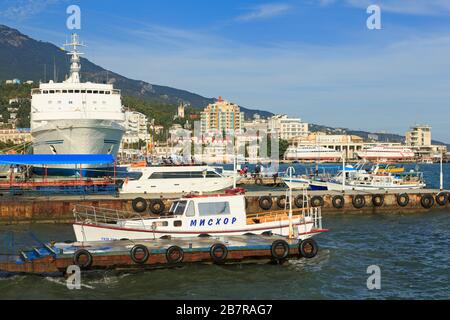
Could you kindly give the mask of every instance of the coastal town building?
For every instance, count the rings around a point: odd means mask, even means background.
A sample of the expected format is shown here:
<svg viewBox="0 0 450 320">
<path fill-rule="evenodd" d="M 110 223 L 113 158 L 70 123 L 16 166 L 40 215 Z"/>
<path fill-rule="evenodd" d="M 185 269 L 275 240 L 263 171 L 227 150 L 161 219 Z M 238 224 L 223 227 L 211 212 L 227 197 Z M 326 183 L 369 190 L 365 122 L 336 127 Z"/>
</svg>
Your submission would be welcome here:
<svg viewBox="0 0 450 320">
<path fill-rule="evenodd" d="M 429 146 L 432 144 L 431 140 L 431 126 L 427 125 L 414 125 L 406 134 L 406 144 L 409 146 Z"/>
<path fill-rule="evenodd" d="M 134 143 L 139 142 L 140 139 L 145 141 L 149 139 L 148 126 L 148 120 L 147 116 L 141 113 L 134 111 L 125 111 L 125 122 L 124 124 L 126 132 L 125 133 L 123 139 L 126 143 Z"/>
<path fill-rule="evenodd" d="M 182 101 L 178 107 L 177 112 L 177 117 L 180 119 L 184 119 L 185 117 L 185 105 Z"/>
<path fill-rule="evenodd" d="M 447 147 L 444 145 L 440 145 L 432 144 L 431 126 L 427 125 L 413 125 L 410 129 L 406 134 L 406 145 L 411 147 L 411 148 L 415 153 L 418 160 L 434 161 L 442 155 L 447 153 Z"/>
<path fill-rule="evenodd" d="M 275 115 L 268 119 L 268 133 L 277 133 L 280 139 L 288 140 L 297 137 L 306 137 L 309 133 L 309 127 L 308 123 L 302 122 L 300 118 L 291 118 L 286 115 Z"/>
<path fill-rule="evenodd" d="M 8 142 L 16 144 L 27 143 L 32 141 L 32 137 L 29 129 L 0 129 L 0 142 L 4 143 L 8 143 Z"/>
<path fill-rule="evenodd" d="M 338 151 L 344 154 L 347 159 L 356 159 L 357 157 L 356 152 L 360 151 L 368 145 L 364 143 L 363 138 L 355 135 L 330 135 L 320 132 L 312 133 L 305 136 L 297 136 L 289 139 L 290 145 L 295 147 L 316 146 L 324 147 Z"/>
<path fill-rule="evenodd" d="M 268 132 L 268 122 L 266 119 L 262 119 L 258 116 L 255 116 L 252 121 L 248 121 L 244 122 L 244 126 L 243 126 L 246 132 Z"/>
<path fill-rule="evenodd" d="M 208 105 L 201 114 L 201 129 L 203 133 L 212 130 L 222 132 L 231 130 L 235 131 L 239 131 L 243 129 L 244 119 L 244 113 L 240 111 L 240 107 L 238 105 L 222 99 L 220 96 L 217 101 Z"/>
</svg>

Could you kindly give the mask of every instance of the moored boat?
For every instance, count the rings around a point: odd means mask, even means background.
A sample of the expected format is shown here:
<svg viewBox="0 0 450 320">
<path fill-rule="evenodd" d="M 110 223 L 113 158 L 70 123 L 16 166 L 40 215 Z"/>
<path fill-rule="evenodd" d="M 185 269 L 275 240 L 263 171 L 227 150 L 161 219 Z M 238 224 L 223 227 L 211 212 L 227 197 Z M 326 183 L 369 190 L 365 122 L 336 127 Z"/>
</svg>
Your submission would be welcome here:
<svg viewBox="0 0 450 320">
<path fill-rule="evenodd" d="M 38 88 L 32 89 L 31 96 L 31 134 L 33 138 L 33 154 L 110 154 L 116 157 L 123 134 L 125 130 L 123 123 L 125 119 L 121 101 L 121 92 L 111 84 L 80 82 L 81 57 L 78 47 L 83 46 L 79 41 L 78 34 L 72 34 L 71 43 L 65 45 L 72 50 L 67 53 L 71 56 L 70 75 L 65 81 L 59 83 L 52 80 L 47 83 L 41 83 Z M 112 175 L 113 168 L 106 166 L 90 165 L 83 168 L 82 176 L 97 176 Z M 79 171 L 65 165 L 49 165 L 44 174 L 61 176 L 74 175 Z M 34 169 L 36 173 L 43 174 L 39 167 Z"/>
<path fill-rule="evenodd" d="M 99 241 L 121 239 L 146 239 L 166 237 L 195 237 L 203 235 L 213 236 L 255 234 L 273 234 L 283 236 L 293 236 L 299 239 L 305 239 L 324 231 L 322 228 L 320 208 L 305 208 L 293 210 L 291 218 L 287 210 L 282 210 L 251 214 L 246 214 L 246 208 L 244 195 L 227 193 L 207 196 L 187 196 L 173 202 L 168 214 L 157 217 L 145 217 L 131 213 L 93 207 L 76 206 L 74 210 L 75 222 L 73 226 L 77 241 Z"/>
<path fill-rule="evenodd" d="M 324 147 L 323 146 L 311 145 L 312 146 L 290 147 L 285 151 L 284 157 L 286 160 L 307 161 L 335 161 L 339 160 L 342 156 L 342 154 L 336 150 Z"/>
<path fill-rule="evenodd" d="M 224 173 L 220 173 L 218 168 L 209 166 L 199 165 L 176 165 L 172 166 L 153 166 L 128 168 L 128 172 L 129 178 L 125 180 L 119 191 L 121 193 L 147 193 L 151 194 L 174 193 L 207 192 L 214 192 L 226 189 L 233 186 L 235 179 L 229 172 Z"/>
</svg>

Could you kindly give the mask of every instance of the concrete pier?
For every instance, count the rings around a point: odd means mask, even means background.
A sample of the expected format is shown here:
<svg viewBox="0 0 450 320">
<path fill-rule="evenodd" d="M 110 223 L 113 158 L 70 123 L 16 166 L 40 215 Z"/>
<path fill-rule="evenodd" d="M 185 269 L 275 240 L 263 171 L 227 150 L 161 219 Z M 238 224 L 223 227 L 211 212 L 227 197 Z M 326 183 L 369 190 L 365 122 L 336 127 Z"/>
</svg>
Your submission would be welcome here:
<svg viewBox="0 0 450 320">
<path fill-rule="evenodd" d="M 173 199 L 179 198 L 181 194 L 129 194 L 116 197 L 107 195 L 87 196 L 52 196 L 48 197 L 42 196 L 37 197 L 21 196 L 0 196 L 0 224 L 37 223 L 69 223 L 73 221 L 72 211 L 75 205 L 97 206 L 133 212 L 132 200 L 140 197 L 146 200 L 147 208 L 140 214 L 145 215 L 152 215 L 151 209 L 152 205 L 160 200 L 164 203 L 165 211 L 167 211 Z M 323 214 L 356 214 L 379 213 L 409 213 L 426 212 L 434 210 L 450 209 L 449 191 L 443 191 L 428 189 L 402 191 L 401 194 L 407 194 L 408 202 L 403 206 L 399 205 L 406 197 L 399 197 L 399 193 L 387 192 L 380 190 L 372 192 L 350 191 L 343 192 L 323 191 L 308 191 L 308 196 L 311 201 L 311 205 L 321 205 Z M 252 213 L 264 211 L 284 209 L 286 191 L 280 190 L 275 191 L 270 190 L 246 192 L 247 212 Z M 293 205 L 294 208 L 300 206 L 302 191 L 293 191 L 293 195 L 296 200 Z"/>
</svg>

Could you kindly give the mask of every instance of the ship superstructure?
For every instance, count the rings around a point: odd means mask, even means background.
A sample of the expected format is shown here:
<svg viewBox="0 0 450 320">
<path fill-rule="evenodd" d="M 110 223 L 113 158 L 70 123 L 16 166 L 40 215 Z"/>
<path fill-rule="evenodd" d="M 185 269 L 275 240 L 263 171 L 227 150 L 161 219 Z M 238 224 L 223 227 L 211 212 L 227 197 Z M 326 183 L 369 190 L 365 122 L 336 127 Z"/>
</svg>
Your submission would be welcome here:
<svg viewBox="0 0 450 320">
<path fill-rule="evenodd" d="M 47 83 L 41 83 L 39 87 L 32 90 L 31 114 L 31 126 L 33 141 L 33 154 L 111 154 L 116 157 L 124 131 L 123 123 L 124 119 L 124 114 L 121 102 L 121 91 L 114 88 L 112 84 L 103 84 L 80 81 L 80 57 L 82 53 L 78 51 L 78 47 L 85 46 L 79 42 L 78 34 L 72 34 L 71 41 L 64 46 L 71 48 L 67 54 L 71 56 L 70 75 L 64 82 L 58 83 L 51 81 Z M 64 175 L 68 174 L 66 166 L 53 166 L 49 168 L 49 172 Z M 97 169 L 101 171 L 102 167 L 88 167 L 84 169 L 86 175 L 97 175 Z"/>
</svg>

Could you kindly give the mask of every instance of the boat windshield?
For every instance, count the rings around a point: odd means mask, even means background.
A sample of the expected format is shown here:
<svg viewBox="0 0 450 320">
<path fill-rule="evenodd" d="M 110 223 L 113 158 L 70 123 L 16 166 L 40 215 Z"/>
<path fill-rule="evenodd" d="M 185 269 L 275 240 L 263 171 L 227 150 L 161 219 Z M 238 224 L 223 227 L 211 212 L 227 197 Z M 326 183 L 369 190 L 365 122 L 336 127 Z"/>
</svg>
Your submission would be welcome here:
<svg viewBox="0 0 450 320">
<path fill-rule="evenodd" d="M 184 213 L 187 203 L 187 201 L 175 201 L 172 205 L 169 211 L 169 213 L 176 215 L 181 215 Z"/>
</svg>

